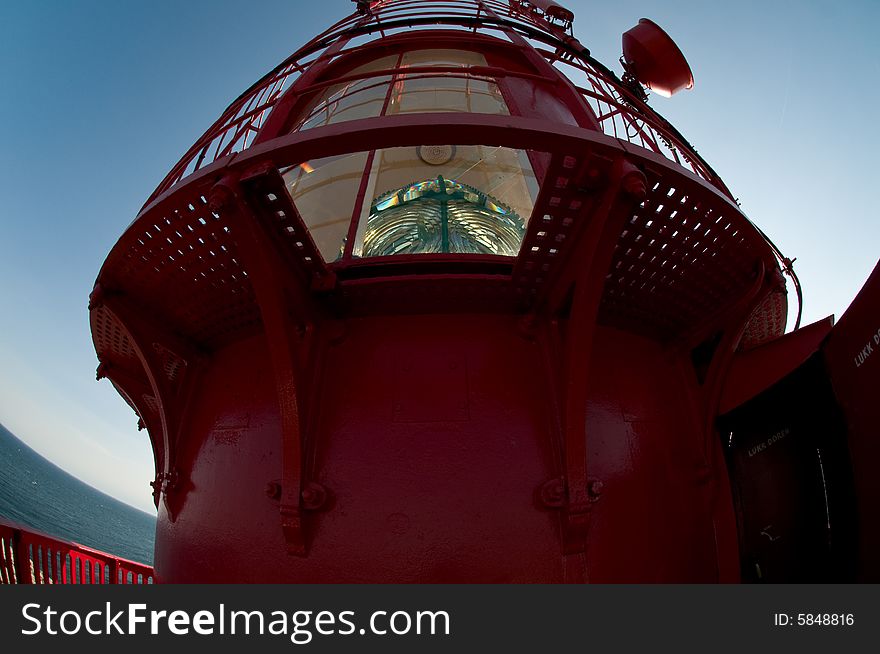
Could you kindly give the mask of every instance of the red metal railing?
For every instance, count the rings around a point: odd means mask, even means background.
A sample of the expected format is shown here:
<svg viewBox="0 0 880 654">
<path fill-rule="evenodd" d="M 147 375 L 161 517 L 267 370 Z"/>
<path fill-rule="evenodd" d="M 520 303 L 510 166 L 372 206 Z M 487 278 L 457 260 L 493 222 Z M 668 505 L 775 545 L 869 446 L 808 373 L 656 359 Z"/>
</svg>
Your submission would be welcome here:
<svg viewBox="0 0 880 654">
<path fill-rule="evenodd" d="M 247 149 L 252 145 L 272 110 L 287 90 L 315 63 L 325 57 L 330 59 L 353 54 L 375 39 L 419 28 L 456 28 L 503 35 L 512 30 L 553 65 L 569 76 L 596 115 L 601 130 L 606 134 L 652 151 L 672 161 L 712 184 L 731 197 L 730 193 L 711 168 L 670 124 L 650 107 L 612 72 L 591 57 L 586 49 L 570 35 L 571 24 L 563 24 L 549 16 L 538 6 L 521 0 L 382 0 L 372 5 L 370 14 L 355 13 L 339 21 L 295 52 L 234 101 L 170 171 L 148 200 L 148 204 L 190 174 L 211 163 Z M 390 70 L 367 74 L 363 77 L 406 71 Z"/>
<path fill-rule="evenodd" d="M 0 520 L 0 584 L 154 584 L 154 572 L 150 566 L 124 559 L 78 544 L 61 540 Z"/>
</svg>

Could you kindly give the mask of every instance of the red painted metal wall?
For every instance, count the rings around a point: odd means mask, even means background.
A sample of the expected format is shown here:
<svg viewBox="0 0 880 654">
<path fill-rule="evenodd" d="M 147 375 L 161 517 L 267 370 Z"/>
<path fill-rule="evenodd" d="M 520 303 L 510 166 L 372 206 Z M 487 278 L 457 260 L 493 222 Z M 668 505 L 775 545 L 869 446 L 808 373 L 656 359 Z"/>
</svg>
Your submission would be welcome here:
<svg viewBox="0 0 880 654">
<path fill-rule="evenodd" d="M 848 431 L 848 445 L 851 452 L 855 491 L 858 526 L 858 580 L 876 583 L 880 580 L 880 525 L 877 518 L 880 513 L 880 480 L 876 472 L 876 464 L 880 459 L 880 416 L 877 399 L 880 388 L 880 266 L 879 264 L 833 330 L 824 348 L 824 356 L 836 397 L 845 417 Z"/>
<path fill-rule="evenodd" d="M 278 480 L 279 429 L 269 355 L 259 336 L 229 347 L 213 361 L 194 401 L 177 462 L 189 479 L 175 494 L 172 519 L 164 503 L 161 507 L 155 564 L 161 580 L 187 581 L 230 578 L 242 581 L 336 582 L 340 581 L 407 582 L 717 581 L 719 573 L 714 531 L 723 532 L 725 472 L 714 463 L 690 403 L 694 375 L 650 340 L 609 329 L 600 329 L 586 428 L 591 435 L 587 467 L 597 481 L 587 551 L 564 556 L 558 511 L 541 501 L 541 486 L 561 475 L 558 427 L 554 425 L 554 377 L 541 342 L 522 336 L 515 317 L 486 315 L 419 315 L 349 320 L 344 338 L 327 347 L 315 386 L 321 400 L 307 448 L 314 479 L 333 494 L 326 507 L 307 516 L 308 557 L 289 557 L 278 523 L 278 501 L 266 496 L 267 481 Z"/>
</svg>

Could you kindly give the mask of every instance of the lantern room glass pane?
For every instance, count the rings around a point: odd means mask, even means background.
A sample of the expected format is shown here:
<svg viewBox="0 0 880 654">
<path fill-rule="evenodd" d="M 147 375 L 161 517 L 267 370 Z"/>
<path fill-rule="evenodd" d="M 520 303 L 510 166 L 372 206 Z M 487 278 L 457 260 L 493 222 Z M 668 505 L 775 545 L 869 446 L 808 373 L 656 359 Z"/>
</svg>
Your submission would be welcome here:
<svg viewBox="0 0 880 654">
<path fill-rule="evenodd" d="M 286 186 L 295 206 L 308 229 L 323 259 L 329 263 L 340 258 L 351 221 L 356 198 L 367 160 L 367 153 L 359 152 L 350 154 L 313 160 L 281 170 Z"/>
<path fill-rule="evenodd" d="M 402 56 L 391 55 L 373 60 L 348 72 L 343 76 L 351 76 L 398 68 L 400 72 L 394 75 L 381 75 L 335 84 L 321 91 L 297 122 L 294 131 L 329 125 L 341 122 L 379 116 L 386 115 L 433 112 L 464 112 L 485 114 L 508 115 L 509 111 L 499 86 L 493 78 L 468 72 L 470 67 L 487 66 L 486 58 L 479 52 L 445 49 L 426 49 L 405 52 Z M 453 71 L 436 71 L 406 72 L 409 68 L 439 67 L 457 69 Z"/>
<path fill-rule="evenodd" d="M 409 254 L 478 254 L 516 256 L 523 240 L 538 192 L 538 184 L 527 151 L 495 146 L 475 145 L 393 147 L 392 148 L 317 159 L 281 169 L 281 173 L 296 208 L 326 262 L 338 261 L 345 256 L 353 215 L 357 214 L 358 222 L 354 241 L 348 250 L 353 258 L 370 258 Z M 360 207 L 356 201 L 362 189 L 363 193 Z"/>
<path fill-rule="evenodd" d="M 488 66 L 485 58 L 481 53 L 455 50 L 418 50 L 405 53 L 401 61 L 401 69 L 438 66 L 462 69 L 460 73 L 441 72 L 403 73 L 398 75 L 387 110 L 387 114 L 399 114 L 433 112 L 462 112 L 507 115 L 509 111 L 496 82 L 484 76 L 475 76 L 466 71 L 471 66 Z"/>
<path fill-rule="evenodd" d="M 301 130 L 347 121 L 380 116 L 392 77 L 384 75 L 345 82 L 328 87 L 312 104 L 297 128 Z M 352 70 L 346 75 L 356 75 L 395 68 L 398 60 L 396 55 L 379 58 Z"/>
</svg>

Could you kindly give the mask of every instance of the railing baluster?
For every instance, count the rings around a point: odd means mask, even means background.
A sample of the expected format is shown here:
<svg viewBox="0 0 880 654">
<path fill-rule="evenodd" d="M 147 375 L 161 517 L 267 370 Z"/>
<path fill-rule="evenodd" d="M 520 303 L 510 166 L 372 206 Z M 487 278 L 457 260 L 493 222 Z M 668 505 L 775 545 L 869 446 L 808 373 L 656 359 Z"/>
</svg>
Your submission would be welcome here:
<svg viewBox="0 0 880 654">
<path fill-rule="evenodd" d="M 0 583 L 7 584 L 11 584 L 8 573 L 7 552 L 7 537 L 4 531 L 3 534 L 0 538 L 0 560 Z"/>
<path fill-rule="evenodd" d="M 0 530 L 1 535 L 0 536 L 0 552 L 0 583 L 9 584 L 11 583 L 8 571 L 7 548 L 8 537 L 5 531 Z"/>
<path fill-rule="evenodd" d="M 35 544 L 34 557 L 35 577 L 38 584 L 42 585 L 46 584 L 44 565 L 44 546 L 41 544 Z"/>
<path fill-rule="evenodd" d="M 22 584 L 33 584 L 33 579 L 31 572 L 31 564 L 29 547 L 29 543 L 25 540 L 24 535 L 19 529 L 15 533 L 17 546 L 16 549 L 16 562 L 18 582 Z"/>
<path fill-rule="evenodd" d="M 51 583 L 49 568 L 49 547 L 48 543 L 42 543 L 40 549 L 41 583 L 47 585 Z"/>
</svg>

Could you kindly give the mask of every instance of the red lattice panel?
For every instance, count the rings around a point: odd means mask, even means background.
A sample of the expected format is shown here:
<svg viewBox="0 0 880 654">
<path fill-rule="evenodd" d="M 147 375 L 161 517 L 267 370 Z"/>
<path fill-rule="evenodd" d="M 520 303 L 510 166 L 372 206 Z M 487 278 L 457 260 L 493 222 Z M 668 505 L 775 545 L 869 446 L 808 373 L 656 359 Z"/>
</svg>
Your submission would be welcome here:
<svg viewBox="0 0 880 654">
<path fill-rule="evenodd" d="M 744 216 L 714 192 L 674 171 L 648 172 L 649 194 L 623 226 L 608 273 L 599 314 L 603 323 L 665 340 L 688 332 L 741 296 L 754 283 L 759 258 L 768 251 Z M 593 203 L 580 187 L 587 167 L 602 170 L 603 162 L 573 155 L 553 156 L 514 270 L 514 284 L 526 307 L 531 304 L 569 257 L 578 257 L 576 231 L 592 219 Z"/>
<path fill-rule="evenodd" d="M 788 304 L 786 294 L 782 292 L 774 292 L 769 294 L 753 313 L 743 335 L 740 345 L 741 349 L 749 349 L 767 342 L 782 335 L 786 329 Z"/>
<path fill-rule="evenodd" d="M 138 370 L 140 366 L 140 362 L 134 349 L 125 331 L 109 311 L 103 307 L 96 307 L 92 313 L 92 329 L 96 350 L 101 356 L 102 360 L 110 360 L 124 364 L 135 363 Z"/>
<path fill-rule="evenodd" d="M 109 258 L 102 275 L 111 278 L 110 287 L 118 286 L 138 302 L 145 312 L 152 313 L 171 329 L 178 331 L 198 343 L 213 345 L 260 321 L 246 270 L 241 265 L 231 226 L 226 219 L 209 210 L 205 194 L 207 188 L 184 188 L 142 216 L 126 233 Z"/>
<path fill-rule="evenodd" d="M 169 382 L 173 382 L 179 378 L 181 372 L 187 364 L 185 360 L 167 348 L 158 343 L 154 343 L 153 347 L 157 354 L 161 363 L 163 372 Z"/>
<path fill-rule="evenodd" d="M 576 155 L 553 155 L 547 173 L 529 223 L 529 227 L 514 268 L 513 279 L 516 292 L 527 306 L 533 302 L 539 290 L 558 269 L 563 256 L 571 246 L 573 230 L 577 224 L 587 218 L 588 203 L 583 193 L 577 192 L 574 180 L 583 165 Z"/>
<path fill-rule="evenodd" d="M 648 170 L 649 188 L 648 196 L 634 212 L 622 231 L 606 281 L 599 319 L 604 323 L 668 339 L 690 330 L 740 297 L 755 280 L 760 258 L 767 251 L 756 240 L 753 228 L 741 214 L 727 203 L 683 176 L 668 173 L 662 177 Z"/>
</svg>

